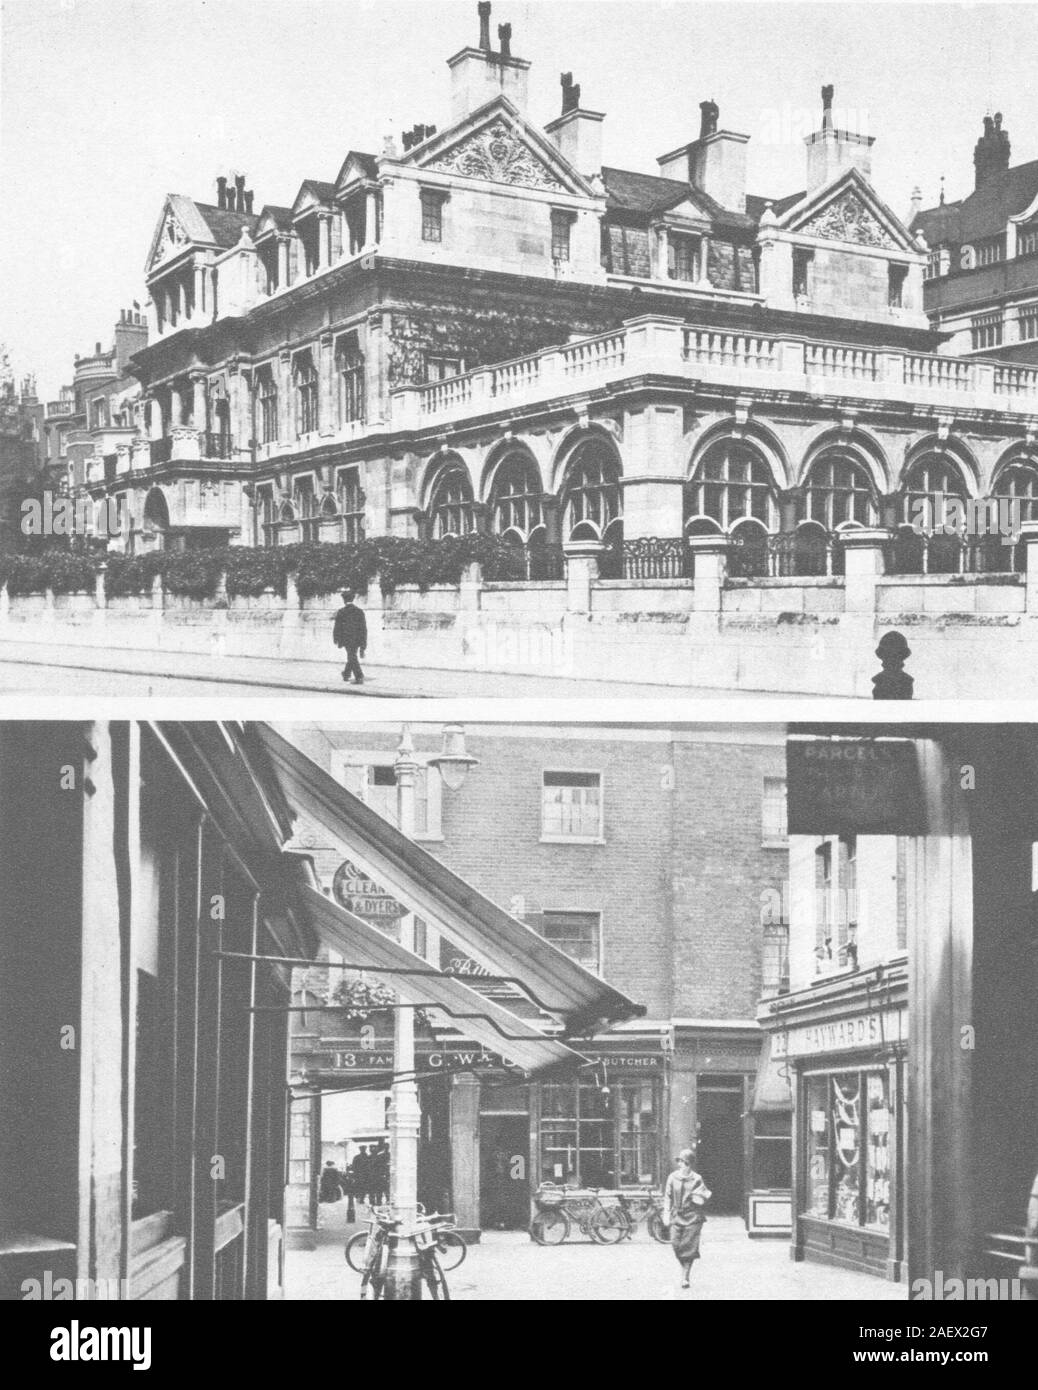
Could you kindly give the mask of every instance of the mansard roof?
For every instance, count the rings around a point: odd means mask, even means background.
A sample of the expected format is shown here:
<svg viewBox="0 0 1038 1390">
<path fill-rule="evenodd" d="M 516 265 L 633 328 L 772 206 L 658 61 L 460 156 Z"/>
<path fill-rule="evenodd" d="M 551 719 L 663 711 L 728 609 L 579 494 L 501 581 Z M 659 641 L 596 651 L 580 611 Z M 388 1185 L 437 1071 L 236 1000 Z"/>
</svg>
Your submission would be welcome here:
<svg viewBox="0 0 1038 1390">
<path fill-rule="evenodd" d="M 765 199 L 747 200 L 747 213 L 725 208 L 712 197 L 692 184 L 679 180 L 604 166 L 602 173 L 609 210 L 646 220 L 688 202 L 705 218 L 716 226 L 749 231 L 755 227 L 757 218 L 750 213 L 750 201 L 758 202 L 762 212 Z"/>
<path fill-rule="evenodd" d="M 922 232 L 930 246 L 972 243 L 1004 232 L 1008 220 L 1028 211 L 1038 198 L 1038 159 L 989 176 L 980 187 L 963 199 L 920 211 L 912 221 L 912 232 Z"/>
</svg>

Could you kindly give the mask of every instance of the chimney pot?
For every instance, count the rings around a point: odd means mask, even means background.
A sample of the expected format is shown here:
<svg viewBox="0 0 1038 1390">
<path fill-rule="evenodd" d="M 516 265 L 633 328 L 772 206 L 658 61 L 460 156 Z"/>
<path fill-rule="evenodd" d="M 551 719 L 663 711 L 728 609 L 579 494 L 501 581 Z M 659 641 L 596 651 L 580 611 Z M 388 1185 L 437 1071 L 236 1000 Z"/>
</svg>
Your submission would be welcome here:
<svg viewBox="0 0 1038 1390">
<path fill-rule="evenodd" d="M 246 190 L 244 197 L 245 197 L 245 210 L 250 216 L 253 212 L 253 201 L 254 195 L 253 190 Z"/>
<path fill-rule="evenodd" d="M 701 120 L 700 140 L 716 133 L 719 119 L 719 108 L 716 102 L 712 100 L 700 102 Z"/>
<path fill-rule="evenodd" d="M 218 195 L 218 207 L 222 210 L 226 208 L 227 202 L 227 180 L 225 176 L 220 176 L 216 179 Z"/>
<path fill-rule="evenodd" d="M 490 25 L 491 5 L 490 0 L 479 0 L 477 9 L 480 25 L 479 48 L 487 52 L 491 52 Z"/>
<path fill-rule="evenodd" d="M 498 26 L 498 34 L 501 47 L 500 50 L 502 58 L 511 58 L 511 41 L 512 27 L 510 22 L 502 25 Z"/>
</svg>

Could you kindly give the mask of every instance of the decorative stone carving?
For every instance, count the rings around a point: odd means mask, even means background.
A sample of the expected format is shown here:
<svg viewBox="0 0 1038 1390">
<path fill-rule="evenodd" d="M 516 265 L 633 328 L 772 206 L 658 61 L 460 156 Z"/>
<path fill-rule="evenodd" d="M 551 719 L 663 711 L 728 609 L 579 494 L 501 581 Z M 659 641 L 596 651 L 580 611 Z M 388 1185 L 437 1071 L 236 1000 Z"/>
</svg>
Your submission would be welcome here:
<svg viewBox="0 0 1038 1390">
<path fill-rule="evenodd" d="M 175 254 L 188 244 L 188 238 L 172 211 L 167 211 L 156 245 L 153 261 L 158 262 L 164 260 Z"/>
<path fill-rule="evenodd" d="M 565 187 L 509 125 L 499 119 L 484 129 L 460 142 L 427 167 L 498 183 L 565 192 Z"/>
<path fill-rule="evenodd" d="M 852 191 L 847 191 L 831 202 L 826 207 L 798 229 L 823 238 L 893 250 L 900 249 L 897 242 L 893 239 L 860 199 Z"/>
</svg>

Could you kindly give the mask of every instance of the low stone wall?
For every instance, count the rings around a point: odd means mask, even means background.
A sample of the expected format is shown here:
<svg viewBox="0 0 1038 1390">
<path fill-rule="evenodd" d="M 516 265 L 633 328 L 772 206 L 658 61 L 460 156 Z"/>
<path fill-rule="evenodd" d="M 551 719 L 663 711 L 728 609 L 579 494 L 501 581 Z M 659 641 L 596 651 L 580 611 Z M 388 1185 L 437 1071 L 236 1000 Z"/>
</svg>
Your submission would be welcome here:
<svg viewBox="0 0 1038 1390">
<path fill-rule="evenodd" d="M 854 578 L 696 581 L 592 581 L 584 587 L 553 583 L 438 586 L 423 593 L 409 585 L 384 598 L 375 586 L 362 601 L 369 623 L 368 660 L 402 667 L 544 674 L 602 681 L 637 681 L 667 687 L 871 697 L 871 678 L 880 668 L 873 651 L 884 631 L 902 630 L 913 651 L 906 668 L 916 681 L 916 698 L 1033 698 L 1038 690 L 1038 591 L 1021 576 L 878 576 L 865 588 Z M 39 643 L 53 647 L 281 658 L 294 664 L 337 660 L 330 633 L 339 596 L 288 601 L 269 593 L 219 604 L 157 594 L 114 598 L 99 607 L 93 594 L 9 596 L 0 590 L 0 642 Z"/>
</svg>

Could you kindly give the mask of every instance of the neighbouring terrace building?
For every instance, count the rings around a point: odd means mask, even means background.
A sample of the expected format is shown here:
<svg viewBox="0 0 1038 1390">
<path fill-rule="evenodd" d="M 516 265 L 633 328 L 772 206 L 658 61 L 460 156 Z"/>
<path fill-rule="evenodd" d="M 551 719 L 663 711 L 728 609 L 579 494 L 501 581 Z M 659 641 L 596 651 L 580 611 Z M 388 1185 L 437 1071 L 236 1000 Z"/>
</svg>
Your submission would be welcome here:
<svg viewBox="0 0 1038 1390">
<path fill-rule="evenodd" d="M 562 75 L 562 110 L 541 126 L 527 107 L 528 62 L 512 54 L 509 24 L 493 48 L 487 5 L 479 5 L 480 41 L 450 58 L 451 101 L 446 121 L 419 124 L 375 153 L 345 149 L 339 170 L 303 178 L 291 202 L 258 203 L 242 175 L 218 179 L 215 203 L 169 195 L 148 253 L 149 341 L 132 359 L 143 392 L 143 426 L 120 437 L 85 482 L 94 497 L 114 492 L 126 500 L 126 549 L 221 543 L 265 545 L 386 535 L 439 537 L 487 529 L 523 546 L 530 578 L 561 579 L 564 545 L 584 544 L 605 577 L 690 577 L 694 552 L 725 550 L 733 576 L 843 575 L 849 531 L 869 536 L 889 573 L 1021 568 L 1023 549 L 899 531 L 918 496 L 1018 497 L 1024 521 L 1038 514 L 1038 373 L 1020 365 L 951 356 L 958 343 L 932 331 L 924 300 L 930 246 L 886 206 L 870 182 L 872 139 L 835 127 L 830 86 L 823 89 L 820 128 L 807 139 L 804 187 L 760 197 L 746 190 L 746 136 L 723 126 L 714 100 L 701 101 L 699 130 L 644 172 L 602 165 L 603 113 L 585 103 L 571 73 Z"/>
<path fill-rule="evenodd" d="M 644 1006 L 644 1016 L 594 1030 L 579 1046 L 593 1065 L 578 1074 L 515 1085 L 500 1069 L 501 1042 L 484 1058 L 460 1022 L 456 1038 L 420 1037 L 423 1125 L 419 1165 L 420 1197 L 430 1209 L 453 1210 L 465 1231 L 528 1227 L 533 1190 L 543 1181 L 610 1188 L 660 1188 L 679 1148 L 693 1143 L 717 1210 L 744 1216 L 754 1234 L 789 1233 L 791 1091 L 780 1065 L 770 1059 L 756 1015 L 759 997 L 776 997 L 787 988 L 786 926 L 781 909 L 765 912 L 772 899 L 783 900 L 787 866 L 783 740 L 779 730 L 745 728 L 469 727 L 465 745 L 479 762 L 458 790 L 449 789 L 435 764 L 440 728 L 412 726 L 417 762 L 415 840 L 420 847 L 596 977 Z M 295 1090 L 289 1193 L 299 1238 L 318 1220 L 317 1185 L 324 1136 L 322 1097 L 357 1088 L 388 1089 L 393 1059 L 391 1015 L 336 1011 L 338 972 L 315 969 L 296 981 L 295 1004 L 314 1008 L 293 1018 L 291 1075 Z M 383 826 L 399 823 L 395 762 L 401 727 L 291 726 L 281 731 L 359 815 L 362 802 Z M 370 868 L 350 830 L 305 818 L 296 831 L 326 894 L 394 934 L 405 907 L 396 897 L 391 865 Z M 486 966 L 421 914 L 416 947 L 429 963 L 481 988 Z M 493 981 L 484 987 L 520 1013 L 525 1002 Z M 465 1058 L 478 1062 L 475 1073 L 441 1074 Z"/>
<path fill-rule="evenodd" d="M 983 354 L 1014 363 L 1038 363 L 1038 159 L 1010 167 L 1011 142 L 1001 113 L 984 117 L 984 129 L 974 149 L 975 188 L 959 201 L 946 201 L 942 190 L 939 206 L 923 210 L 914 204 L 911 230 L 925 236 L 929 250 L 923 301 L 933 328 L 949 336 L 949 347 L 959 355 Z"/>
</svg>

